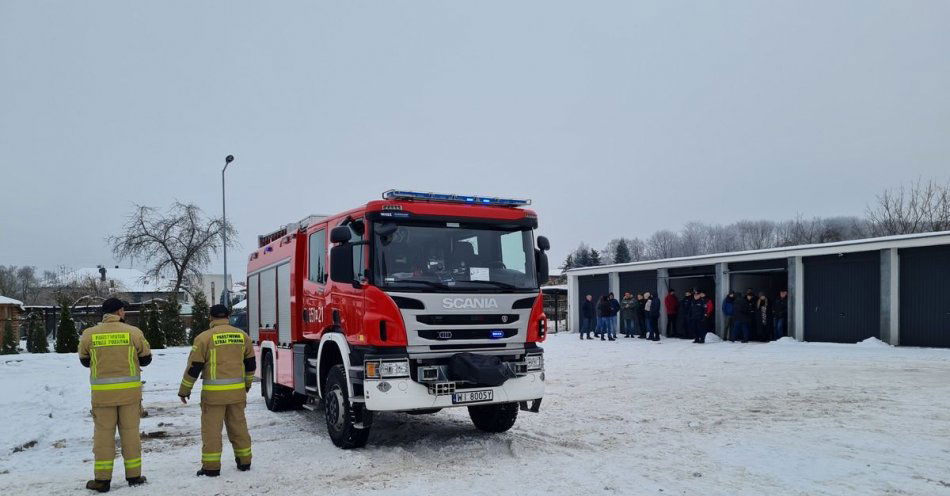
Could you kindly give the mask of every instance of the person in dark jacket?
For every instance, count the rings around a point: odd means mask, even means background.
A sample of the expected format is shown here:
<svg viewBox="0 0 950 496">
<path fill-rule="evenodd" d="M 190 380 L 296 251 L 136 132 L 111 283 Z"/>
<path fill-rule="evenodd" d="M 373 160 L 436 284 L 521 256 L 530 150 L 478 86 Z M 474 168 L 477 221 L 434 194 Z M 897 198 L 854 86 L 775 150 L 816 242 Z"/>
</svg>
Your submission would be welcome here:
<svg viewBox="0 0 950 496">
<path fill-rule="evenodd" d="M 581 308 L 581 318 L 580 339 L 584 339 L 586 334 L 586 339 L 591 339 L 591 333 L 594 329 L 596 325 L 596 321 L 595 306 L 592 300 L 592 295 L 588 294 Z"/>
<path fill-rule="evenodd" d="M 605 340 L 604 335 L 609 314 L 609 304 L 607 295 L 605 295 L 600 297 L 597 306 L 597 326 L 595 330 L 595 336 L 600 338 L 601 340 Z"/>
<path fill-rule="evenodd" d="M 721 310 L 725 320 L 724 337 L 725 340 L 736 340 L 732 336 L 732 330 L 735 300 L 735 292 L 730 290 L 728 294 L 724 299 L 721 305 Z"/>
<path fill-rule="evenodd" d="M 634 333 L 635 309 L 637 305 L 637 301 L 631 293 L 626 292 L 621 302 L 620 318 L 621 328 L 620 332 L 627 338 L 633 337 Z"/>
<path fill-rule="evenodd" d="M 658 321 L 660 313 L 660 303 L 659 298 L 647 292 L 644 295 L 647 300 L 645 306 L 647 330 L 648 334 L 647 338 L 653 341 L 659 341 L 658 326 Z"/>
<path fill-rule="evenodd" d="M 613 293 L 609 293 L 608 298 L 609 312 L 608 310 L 607 333 L 607 338 L 613 342 L 616 338 L 618 317 L 621 307 L 620 303 L 615 297 Z"/>
<path fill-rule="evenodd" d="M 676 337 L 684 338 L 690 335 L 688 320 L 689 307 L 691 306 L 693 299 L 693 292 L 690 288 L 684 291 L 684 297 L 680 299 L 679 306 L 678 321 L 676 331 Z"/>
<path fill-rule="evenodd" d="M 639 330 L 638 337 L 644 340 L 647 336 L 647 330 L 646 321 L 647 317 L 645 309 L 646 301 L 644 294 L 637 294 L 637 305 L 638 303 L 636 314 L 637 318 L 638 332 Z"/>
<path fill-rule="evenodd" d="M 754 296 L 751 292 L 747 292 L 744 298 L 736 302 L 734 309 L 734 328 L 732 334 L 732 342 L 739 338 L 742 343 L 748 343 L 750 331 L 750 326 L 755 316 L 756 312 Z"/>
<path fill-rule="evenodd" d="M 778 299 L 774 302 L 772 310 L 773 314 L 774 329 L 775 333 L 773 339 L 777 340 L 783 337 L 786 331 L 788 310 L 788 292 L 783 288 L 779 293 Z"/>
<path fill-rule="evenodd" d="M 705 339 L 705 333 L 706 325 L 705 321 L 706 313 L 706 302 L 702 299 L 702 292 L 696 291 L 693 294 L 693 300 L 689 306 L 688 322 L 691 333 L 694 337 L 694 343 L 703 343 Z"/>
<path fill-rule="evenodd" d="M 668 337 L 675 336 L 677 316 L 679 311 L 679 301 L 673 289 L 670 289 L 667 296 L 664 299 L 664 309 L 667 316 L 666 329 L 666 333 Z"/>
</svg>

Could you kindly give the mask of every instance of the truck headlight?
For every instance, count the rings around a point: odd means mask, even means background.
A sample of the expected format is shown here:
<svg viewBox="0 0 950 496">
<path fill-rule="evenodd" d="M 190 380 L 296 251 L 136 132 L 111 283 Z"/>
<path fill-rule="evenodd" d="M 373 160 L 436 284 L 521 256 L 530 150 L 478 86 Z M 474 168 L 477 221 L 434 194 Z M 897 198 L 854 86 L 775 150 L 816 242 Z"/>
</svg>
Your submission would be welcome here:
<svg viewBox="0 0 950 496">
<path fill-rule="evenodd" d="M 409 377 L 409 362 L 406 360 L 402 361 L 384 361 L 379 364 L 379 375 L 383 378 L 388 378 Z"/>
<path fill-rule="evenodd" d="M 543 355 L 527 355 L 525 361 L 528 371 L 535 371 L 543 369 Z"/>
</svg>

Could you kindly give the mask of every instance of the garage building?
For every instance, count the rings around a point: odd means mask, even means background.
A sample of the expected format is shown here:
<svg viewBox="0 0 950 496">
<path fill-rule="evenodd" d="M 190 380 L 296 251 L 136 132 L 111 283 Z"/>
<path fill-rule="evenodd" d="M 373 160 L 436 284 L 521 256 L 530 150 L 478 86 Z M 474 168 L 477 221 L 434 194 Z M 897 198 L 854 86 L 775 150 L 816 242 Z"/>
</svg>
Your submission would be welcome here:
<svg viewBox="0 0 950 496">
<path fill-rule="evenodd" d="M 808 245 L 580 268 L 567 271 L 570 329 L 578 329 L 580 325 L 580 306 L 585 295 L 591 294 L 595 299 L 611 291 L 620 299 L 625 292 L 637 293 L 647 291 L 659 295 L 660 301 L 672 288 L 680 298 L 686 288 L 701 288 L 709 295 L 714 295 L 716 331 L 721 337 L 726 323 L 719 306 L 730 290 L 740 294 L 749 289 L 764 293 L 773 301 L 781 288 L 789 291 L 788 334 L 800 341 L 852 343 L 874 337 L 894 345 L 940 347 L 950 347 L 950 299 L 944 286 L 950 285 L 950 231 L 866 239 L 815 245 Z M 661 331 L 667 329 L 665 307 L 658 322 Z"/>
</svg>

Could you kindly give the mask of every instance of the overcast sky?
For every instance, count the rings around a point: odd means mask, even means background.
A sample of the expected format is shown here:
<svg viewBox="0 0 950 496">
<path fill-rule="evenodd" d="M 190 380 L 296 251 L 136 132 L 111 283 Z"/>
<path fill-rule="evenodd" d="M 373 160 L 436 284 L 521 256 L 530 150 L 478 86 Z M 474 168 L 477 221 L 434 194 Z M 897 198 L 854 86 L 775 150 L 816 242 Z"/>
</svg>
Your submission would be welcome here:
<svg viewBox="0 0 950 496">
<path fill-rule="evenodd" d="M 220 170 L 227 153 L 238 157 L 228 172 L 229 216 L 240 232 L 240 246 L 229 260 L 238 278 L 258 234 L 313 213 L 333 213 L 374 199 L 390 187 L 531 197 L 540 217 L 540 233 L 550 236 L 554 266 L 583 239 L 598 249 L 614 236 L 643 236 L 693 220 L 726 223 L 748 217 L 782 219 L 797 215 L 861 215 L 867 202 L 881 189 L 920 177 L 947 180 L 950 173 L 950 1 L 588 1 L 171 2 L 1 0 L 0 5 L 0 264 L 79 267 L 114 263 L 104 238 L 118 229 L 134 203 L 165 207 L 175 200 L 198 203 L 208 214 L 220 215 Z"/>
</svg>

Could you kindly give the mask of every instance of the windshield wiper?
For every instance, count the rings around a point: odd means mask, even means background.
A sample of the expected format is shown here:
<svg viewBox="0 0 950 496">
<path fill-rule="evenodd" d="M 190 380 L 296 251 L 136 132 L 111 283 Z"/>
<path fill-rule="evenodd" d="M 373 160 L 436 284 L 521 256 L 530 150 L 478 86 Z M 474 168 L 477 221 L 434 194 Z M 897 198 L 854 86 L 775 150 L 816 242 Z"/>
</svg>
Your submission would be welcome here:
<svg viewBox="0 0 950 496">
<path fill-rule="evenodd" d="M 439 289 L 452 289 L 451 287 L 443 283 L 425 280 L 405 279 L 398 279 L 392 282 L 397 284 L 404 283 L 412 283 L 421 284 Z"/>
<path fill-rule="evenodd" d="M 512 284 L 498 281 L 488 280 L 470 280 L 468 281 L 458 281 L 460 282 L 482 284 L 486 284 L 493 285 L 500 288 L 507 289 L 518 290 L 529 289 L 531 288 L 525 288 Z"/>
</svg>

